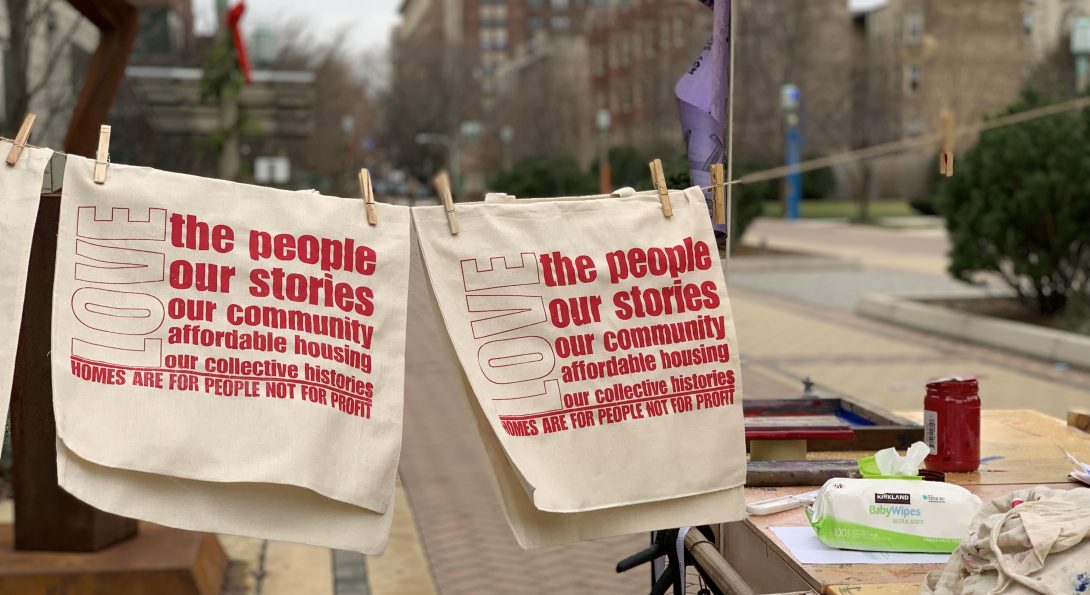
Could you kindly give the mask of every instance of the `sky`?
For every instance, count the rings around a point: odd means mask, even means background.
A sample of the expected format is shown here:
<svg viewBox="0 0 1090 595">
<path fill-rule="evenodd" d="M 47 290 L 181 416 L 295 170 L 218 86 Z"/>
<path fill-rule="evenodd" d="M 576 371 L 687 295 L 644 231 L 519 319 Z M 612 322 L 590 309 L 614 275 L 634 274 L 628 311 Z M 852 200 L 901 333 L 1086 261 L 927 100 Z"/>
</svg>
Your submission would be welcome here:
<svg viewBox="0 0 1090 595">
<path fill-rule="evenodd" d="M 863 11 L 886 4 L 886 0 L 848 0 L 848 3 L 850 10 L 857 11 Z"/>
<path fill-rule="evenodd" d="M 244 28 L 249 31 L 259 25 L 269 25 L 275 28 L 290 24 L 301 23 L 310 35 L 319 38 L 324 35 L 331 36 L 347 25 L 349 32 L 347 42 L 353 52 L 385 49 L 388 45 L 391 30 L 399 20 L 397 10 L 403 0 L 246 0 L 246 11 L 243 17 Z M 216 0 L 193 0 L 197 31 L 207 31 L 213 22 L 213 7 Z M 230 4 L 234 4 L 238 0 L 231 0 Z"/>
</svg>

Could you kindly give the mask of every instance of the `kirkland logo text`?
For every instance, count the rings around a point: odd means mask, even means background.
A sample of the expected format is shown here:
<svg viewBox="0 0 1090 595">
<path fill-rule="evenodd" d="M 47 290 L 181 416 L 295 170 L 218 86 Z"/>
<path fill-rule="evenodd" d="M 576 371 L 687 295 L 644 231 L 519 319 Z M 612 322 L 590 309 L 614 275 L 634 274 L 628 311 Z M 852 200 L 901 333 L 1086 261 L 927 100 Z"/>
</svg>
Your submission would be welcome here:
<svg viewBox="0 0 1090 595">
<path fill-rule="evenodd" d="M 881 504 L 911 504 L 911 498 L 909 493 L 876 493 L 874 497 L 874 502 Z"/>
</svg>

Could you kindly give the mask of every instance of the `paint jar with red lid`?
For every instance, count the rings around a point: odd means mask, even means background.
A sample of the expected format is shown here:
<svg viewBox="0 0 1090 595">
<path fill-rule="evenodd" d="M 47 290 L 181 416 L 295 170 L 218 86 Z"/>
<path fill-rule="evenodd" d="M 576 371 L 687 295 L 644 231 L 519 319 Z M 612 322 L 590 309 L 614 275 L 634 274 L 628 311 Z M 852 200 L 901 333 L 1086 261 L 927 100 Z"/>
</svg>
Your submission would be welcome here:
<svg viewBox="0 0 1090 595">
<path fill-rule="evenodd" d="M 933 380 L 927 384 L 924 411 L 925 443 L 930 447 L 930 453 L 925 460 L 926 467 L 931 470 L 946 472 L 971 472 L 978 469 L 980 456 L 980 402 L 977 379 L 970 377 L 952 377 Z"/>
</svg>

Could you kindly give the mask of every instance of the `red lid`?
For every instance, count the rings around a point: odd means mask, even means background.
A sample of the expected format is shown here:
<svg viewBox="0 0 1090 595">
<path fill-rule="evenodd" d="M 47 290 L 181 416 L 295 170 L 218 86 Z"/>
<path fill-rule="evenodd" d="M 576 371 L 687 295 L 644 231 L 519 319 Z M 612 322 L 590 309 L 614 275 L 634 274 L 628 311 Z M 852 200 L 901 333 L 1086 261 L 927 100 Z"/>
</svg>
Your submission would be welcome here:
<svg viewBox="0 0 1090 595">
<path fill-rule="evenodd" d="M 975 396 L 978 394 L 978 383 L 976 378 L 971 376 L 951 377 L 939 378 L 929 381 L 927 385 L 927 392 L 930 394 L 940 394 L 950 396 L 960 396 L 964 397 Z"/>
</svg>

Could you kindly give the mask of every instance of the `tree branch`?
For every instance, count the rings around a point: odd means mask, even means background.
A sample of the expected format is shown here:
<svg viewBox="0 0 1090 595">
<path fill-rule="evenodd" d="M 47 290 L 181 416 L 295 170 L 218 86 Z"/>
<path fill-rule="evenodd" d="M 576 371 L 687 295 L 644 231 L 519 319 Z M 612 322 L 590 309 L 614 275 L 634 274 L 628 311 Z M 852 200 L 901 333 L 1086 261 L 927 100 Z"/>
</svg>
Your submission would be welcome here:
<svg viewBox="0 0 1090 595">
<path fill-rule="evenodd" d="M 51 74 L 64 54 L 60 49 L 68 45 L 75 33 L 81 23 L 80 18 L 76 18 L 55 47 L 50 49 L 51 51 L 48 62 L 46 64 L 42 77 L 36 84 L 29 86 L 27 93 L 28 99 L 33 97 L 38 93 L 42 91 L 49 82 Z"/>
<path fill-rule="evenodd" d="M 56 2 L 56 0 L 45 0 L 39 7 L 39 8 L 30 14 L 26 19 L 26 27 L 29 29 L 35 26 L 38 20 L 50 12 L 53 6 Z"/>
</svg>

